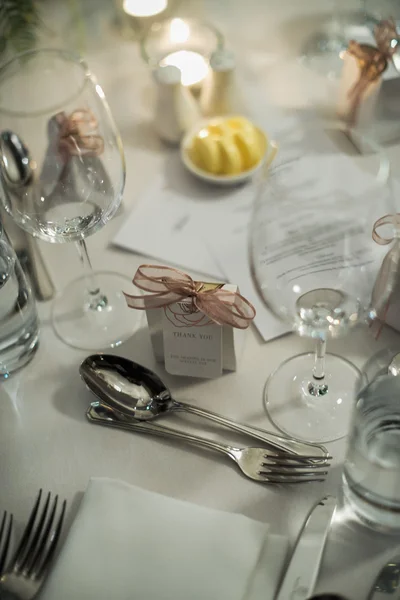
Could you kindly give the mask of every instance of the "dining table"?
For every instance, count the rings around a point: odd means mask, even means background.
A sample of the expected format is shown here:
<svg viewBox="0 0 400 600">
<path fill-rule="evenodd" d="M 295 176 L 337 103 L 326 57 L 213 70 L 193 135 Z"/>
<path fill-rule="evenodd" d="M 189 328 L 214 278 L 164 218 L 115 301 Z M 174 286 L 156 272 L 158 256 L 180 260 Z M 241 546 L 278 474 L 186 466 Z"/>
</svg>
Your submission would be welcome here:
<svg viewBox="0 0 400 600">
<path fill-rule="evenodd" d="M 264 485 L 249 480 L 240 474 L 235 465 L 223 457 L 200 448 L 183 446 L 176 442 L 89 424 L 85 412 L 94 398 L 79 376 L 79 365 L 90 352 L 71 348 L 57 338 L 51 323 L 52 302 L 37 302 L 40 319 L 40 346 L 32 361 L 0 385 L 0 509 L 13 511 L 17 530 L 21 532 L 39 488 L 52 491 L 68 501 L 66 536 L 91 476 L 121 479 L 144 489 L 203 506 L 243 515 L 270 524 L 271 532 L 287 536 L 289 549 L 293 546 L 301 526 L 312 505 L 328 493 L 338 497 L 340 503 L 329 533 L 315 592 L 334 592 L 354 600 L 365 599 L 381 567 L 400 547 L 400 536 L 379 533 L 359 523 L 340 502 L 342 468 L 346 450 L 346 438 L 325 444 L 333 458 L 325 482 L 296 485 Z M 84 39 L 65 27 L 53 34 L 52 45 L 77 45 L 102 86 L 123 141 L 126 163 L 126 183 L 121 206 L 115 217 L 87 241 L 94 268 L 125 274 L 128 286 L 138 266 L 150 259 L 114 246 L 112 239 L 155 176 L 175 149 L 161 142 L 153 127 L 153 84 L 149 70 L 140 55 L 137 39 L 122 34 L 115 22 L 112 2 L 89 0 L 85 5 L 88 12 Z M 258 85 L 260 106 L 273 104 L 286 109 L 316 111 L 329 121 L 334 118 L 333 91 L 337 85 L 335 78 L 313 71 L 298 57 L 304 42 L 331 16 L 332 2 L 318 0 L 190 0 L 179 3 L 178 14 L 208 20 L 223 32 L 227 46 L 235 52 L 239 72 Z M 275 431 L 263 404 L 263 390 L 267 376 L 287 358 L 313 349 L 313 341 L 289 333 L 265 344 L 254 327 L 249 328 L 237 370 L 213 380 L 171 376 L 154 357 L 144 314 L 139 328 L 116 349 L 97 349 L 127 357 L 153 370 L 165 381 L 175 398 L 222 414 L 239 421 Z M 385 347 L 400 347 L 400 334 L 386 326 L 377 340 L 364 326 L 343 338 L 328 342 L 328 351 L 341 355 L 361 368 L 371 356 Z M 74 245 L 38 242 L 58 291 L 81 272 L 80 261 Z M 189 416 L 165 416 L 165 423 L 241 445 L 252 441 Z M 395 169 L 400 163 L 400 144 L 385 147 Z M 356 19 L 362 2 L 337 2 Z M 50 17 L 56 22 L 62 3 L 46 3 Z"/>
</svg>

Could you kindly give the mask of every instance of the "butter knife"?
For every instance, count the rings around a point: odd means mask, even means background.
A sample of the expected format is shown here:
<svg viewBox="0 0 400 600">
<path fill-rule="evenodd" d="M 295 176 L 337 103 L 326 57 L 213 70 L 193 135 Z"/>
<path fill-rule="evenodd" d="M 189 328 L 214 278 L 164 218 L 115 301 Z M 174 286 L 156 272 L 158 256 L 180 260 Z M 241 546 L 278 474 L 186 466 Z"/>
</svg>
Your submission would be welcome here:
<svg viewBox="0 0 400 600">
<path fill-rule="evenodd" d="M 306 518 L 298 537 L 287 568 L 277 594 L 274 600 L 306 600 L 312 594 L 318 574 L 327 535 L 336 506 L 336 499 L 332 496 L 326 496 L 313 506 Z"/>
<path fill-rule="evenodd" d="M 397 598 L 400 591 L 400 555 L 396 555 L 383 566 L 378 575 L 374 583 L 369 596 L 368 595 L 368 600 L 387 600 L 395 593 Z"/>
</svg>

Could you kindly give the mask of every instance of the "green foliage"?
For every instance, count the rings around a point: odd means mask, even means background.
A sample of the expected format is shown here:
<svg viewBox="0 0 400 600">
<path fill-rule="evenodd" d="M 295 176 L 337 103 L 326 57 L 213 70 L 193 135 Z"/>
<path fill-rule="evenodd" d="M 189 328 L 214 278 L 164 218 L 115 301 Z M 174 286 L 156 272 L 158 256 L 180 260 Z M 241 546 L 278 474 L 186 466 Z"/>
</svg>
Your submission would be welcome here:
<svg viewBox="0 0 400 600">
<path fill-rule="evenodd" d="M 37 36 L 38 28 L 41 22 L 39 15 L 39 11 L 35 0 L 0 0 L 0 56 L 7 51 L 16 52 L 20 52 L 31 49 L 35 46 Z"/>
</svg>

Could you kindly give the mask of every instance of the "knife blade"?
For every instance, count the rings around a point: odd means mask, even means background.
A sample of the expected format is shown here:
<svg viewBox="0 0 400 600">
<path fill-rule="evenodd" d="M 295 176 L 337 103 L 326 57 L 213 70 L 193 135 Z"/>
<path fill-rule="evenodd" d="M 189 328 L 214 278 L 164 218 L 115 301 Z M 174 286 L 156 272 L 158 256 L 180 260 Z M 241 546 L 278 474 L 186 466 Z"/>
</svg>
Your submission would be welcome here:
<svg viewBox="0 0 400 600">
<path fill-rule="evenodd" d="M 368 600 L 387 600 L 389 595 L 399 592 L 400 588 L 400 556 L 398 553 L 382 567 L 372 587 Z"/>
<path fill-rule="evenodd" d="M 315 585 L 327 535 L 336 506 L 336 498 L 332 496 L 326 496 L 314 505 L 309 512 L 301 529 L 277 594 L 274 600 L 304 600 L 311 595 Z"/>
</svg>

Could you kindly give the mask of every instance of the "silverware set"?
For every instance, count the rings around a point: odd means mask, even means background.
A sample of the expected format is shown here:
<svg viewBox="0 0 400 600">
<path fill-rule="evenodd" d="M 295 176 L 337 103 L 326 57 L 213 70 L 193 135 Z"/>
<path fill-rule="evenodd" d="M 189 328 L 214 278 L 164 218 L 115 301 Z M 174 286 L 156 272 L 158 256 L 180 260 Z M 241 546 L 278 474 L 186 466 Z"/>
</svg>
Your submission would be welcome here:
<svg viewBox="0 0 400 600">
<path fill-rule="evenodd" d="M 301 457 L 268 452 L 265 448 L 247 447 L 238 448 L 220 442 L 189 434 L 177 430 L 148 423 L 132 422 L 113 409 L 101 403 L 92 403 L 87 412 L 87 418 L 91 422 L 107 426 L 119 428 L 140 433 L 144 433 L 181 440 L 217 451 L 231 458 L 238 466 L 244 475 L 253 480 L 264 483 L 299 483 L 323 481 L 327 473 L 327 462 L 313 464 L 306 461 L 315 457 Z"/>
<path fill-rule="evenodd" d="M 320 482 L 327 476 L 330 457 L 323 446 L 311 444 L 288 438 L 257 428 L 235 422 L 216 413 L 174 400 L 165 384 L 152 371 L 127 359 L 113 355 L 95 354 L 84 360 L 80 367 L 80 374 L 89 389 L 99 398 L 99 402 L 93 402 L 86 413 L 89 421 L 96 424 L 141 433 L 171 438 L 214 450 L 227 456 L 235 462 L 244 475 L 255 481 L 269 484 Z M 263 442 L 269 448 L 257 447 L 236 447 L 217 441 L 184 432 L 150 422 L 164 414 L 175 411 L 184 411 L 213 421 L 223 426 Z"/>
<path fill-rule="evenodd" d="M 10 561 L 6 562 L 10 552 L 11 538 L 13 527 L 13 515 L 4 512 L 0 529 L 0 598 L 6 598 L 10 600 L 31 600 L 36 596 L 44 581 L 49 571 L 53 557 L 59 541 L 66 510 L 66 503 L 65 499 L 60 506 L 58 496 L 52 497 L 50 491 L 44 499 L 42 490 L 40 490 L 16 551 Z"/>
</svg>

